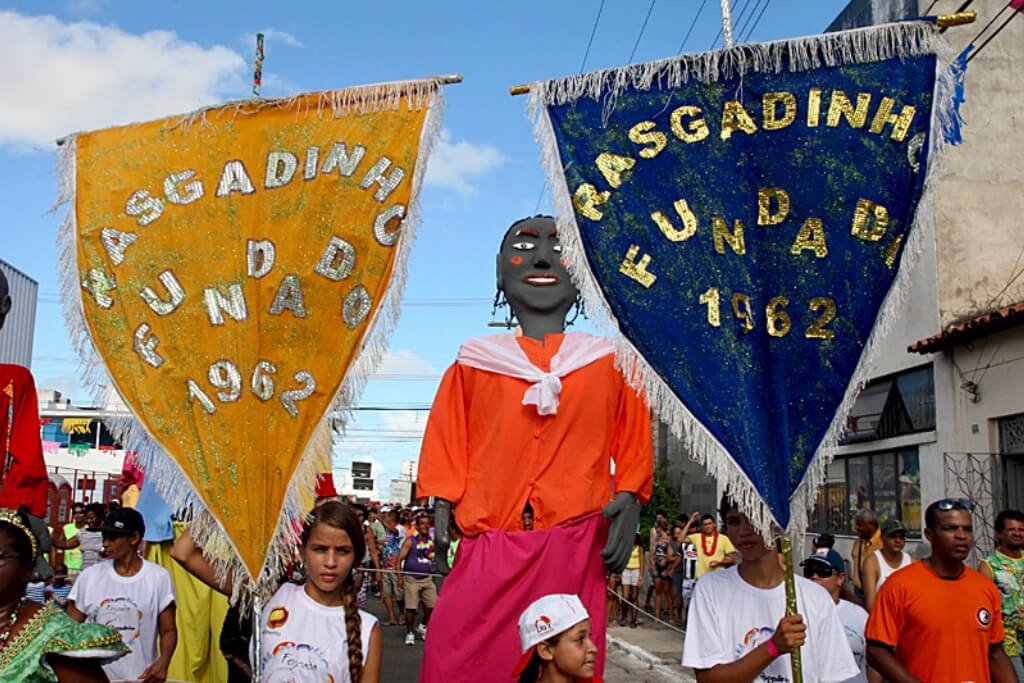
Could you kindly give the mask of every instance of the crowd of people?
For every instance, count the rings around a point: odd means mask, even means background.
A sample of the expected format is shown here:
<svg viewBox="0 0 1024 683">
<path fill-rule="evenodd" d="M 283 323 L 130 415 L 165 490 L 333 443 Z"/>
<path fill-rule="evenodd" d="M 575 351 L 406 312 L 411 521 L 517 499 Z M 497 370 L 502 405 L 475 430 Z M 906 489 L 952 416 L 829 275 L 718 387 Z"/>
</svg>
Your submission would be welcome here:
<svg viewBox="0 0 1024 683">
<path fill-rule="evenodd" d="M 906 551 L 908 529 L 897 519 L 880 520 L 869 509 L 857 512 L 850 558 L 841 557 L 830 534 L 817 534 L 796 578 L 797 614 L 785 615 L 784 569 L 777 543 L 767 543 L 734 503 L 725 497 L 718 512 L 724 526 L 720 530 L 713 515 L 697 513 L 670 521 L 660 509 L 648 536 L 637 535 L 626 570 L 609 578 L 609 620 L 635 626 L 639 612 L 687 625 L 681 665 L 695 669 L 698 681 L 789 681 L 789 653 L 801 647 L 805 681 L 1015 681 L 1024 678 L 1024 513 L 1006 509 L 995 518 L 997 546 L 974 570 L 964 563 L 973 546 L 973 504 L 967 499 L 943 499 L 928 506 L 923 520 L 931 554 L 916 562 Z M 142 558 L 145 521 L 136 510 L 75 505 L 70 524 L 51 533 L 25 513 L 0 509 L 0 680 L 164 680 L 177 643 L 174 584 L 167 570 Z M 381 627 L 404 626 L 407 646 L 426 640 L 429 621 L 444 580 L 437 568 L 433 511 L 429 508 L 361 506 L 324 498 L 308 517 L 296 553 L 297 565 L 261 611 L 261 665 L 265 677 L 282 668 L 301 666 L 330 673 L 336 681 L 380 681 L 382 662 Z M 523 682 L 565 674 L 585 678 L 594 665 L 590 617 L 577 595 L 547 595 L 524 609 L 518 625 L 524 657 L 514 673 Z M 232 594 L 232 576 L 219 576 L 187 533 L 176 541 L 172 555 L 192 574 L 225 594 Z M 250 680 L 252 650 L 226 653 L 236 680 Z M 458 563 L 459 528 L 453 522 L 446 566 Z M 370 598 L 381 600 L 388 621 L 381 623 L 364 607 Z M 47 563 L 57 568 L 46 584 L 37 581 Z M 534 527 L 529 509 L 522 518 L 523 532 Z M 536 630 L 540 612 L 555 625 Z M 99 534 L 100 549 L 93 551 L 89 533 Z M 647 589 L 643 611 L 637 604 Z"/>
</svg>

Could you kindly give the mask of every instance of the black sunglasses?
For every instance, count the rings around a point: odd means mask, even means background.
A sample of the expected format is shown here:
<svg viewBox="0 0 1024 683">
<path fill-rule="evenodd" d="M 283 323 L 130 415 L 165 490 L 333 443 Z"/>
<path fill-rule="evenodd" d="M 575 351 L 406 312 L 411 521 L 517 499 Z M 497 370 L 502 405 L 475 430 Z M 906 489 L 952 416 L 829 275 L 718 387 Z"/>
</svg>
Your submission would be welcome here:
<svg viewBox="0 0 1024 683">
<path fill-rule="evenodd" d="M 803 574 L 805 578 L 810 579 L 815 577 L 822 578 L 830 578 L 837 573 L 831 566 L 823 566 L 816 564 L 809 564 L 804 566 Z"/>
<path fill-rule="evenodd" d="M 935 504 L 936 508 L 941 511 L 960 510 L 973 511 L 975 506 L 973 502 L 968 499 L 962 498 L 948 498 L 937 501 Z"/>
</svg>

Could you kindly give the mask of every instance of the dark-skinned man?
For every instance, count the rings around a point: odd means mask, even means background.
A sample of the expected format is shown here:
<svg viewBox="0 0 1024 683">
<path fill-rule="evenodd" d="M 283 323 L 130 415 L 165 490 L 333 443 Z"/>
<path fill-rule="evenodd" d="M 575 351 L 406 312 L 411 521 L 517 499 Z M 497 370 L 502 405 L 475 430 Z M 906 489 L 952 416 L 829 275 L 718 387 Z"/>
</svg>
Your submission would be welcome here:
<svg viewBox="0 0 1024 683">
<path fill-rule="evenodd" d="M 448 541 L 448 518 L 454 506 L 463 535 L 458 559 L 433 614 L 419 681 L 477 680 L 482 672 L 511 671 L 522 654 L 514 630 L 507 629 L 530 603 L 547 593 L 578 594 L 593 618 L 597 676 L 604 668 L 605 573 L 620 573 L 629 559 L 639 518 L 639 504 L 649 498 L 654 471 L 648 407 L 616 369 L 611 343 L 584 333 L 565 333 L 566 320 L 579 295 L 568 274 L 556 223 L 551 217 L 538 216 L 517 221 L 504 233 L 497 259 L 497 286 L 515 317 L 521 332 L 473 339 L 464 344 L 442 380 L 426 427 L 418 471 L 417 494 L 435 496 L 437 556 L 442 573 Z M 534 531 L 523 532 L 522 513 L 528 503 L 534 512 Z"/>
<path fill-rule="evenodd" d="M 696 669 L 697 683 L 783 683 L 791 680 L 790 652 L 801 647 L 804 683 L 836 683 L 856 677 L 859 672 L 842 626 L 838 609 L 827 591 L 804 577 L 796 576 L 797 615 L 787 616 L 783 569 L 776 543 L 766 546 L 760 534 L 728 497 L 722 499 L 720 514 L 725 522 L 726 532 L 742 559 L 739 565 L 706 574 L 695 585 L 689 607 L 682 665 Z"/>
<path fill-rule="evenodd" d="M 866 629 L 869 664 L 891 683 L 960 683 L 964 681 L 1006 683 L 1018 681 L 1010 661 L 1002 647 L 1004 632 L 1000 608 L 1000 595 L 993 582 L 964 564 L 974 542 L 971 501 L 964 499 L 944 499 L 930 504 L 925 511 L 925 536 L 931 545 L 930 556 L 895 573 L 884 583 L 871 612 Z"/>
</svg>

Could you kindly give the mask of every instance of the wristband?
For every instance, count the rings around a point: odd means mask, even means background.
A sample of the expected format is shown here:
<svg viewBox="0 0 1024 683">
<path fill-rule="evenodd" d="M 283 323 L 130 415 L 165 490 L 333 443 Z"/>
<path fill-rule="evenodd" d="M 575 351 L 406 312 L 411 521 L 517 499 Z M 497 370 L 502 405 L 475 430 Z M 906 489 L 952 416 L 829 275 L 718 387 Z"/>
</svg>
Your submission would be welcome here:
<svg viewBox="0 0 1024 683">
<path fill-rule="evenodd" d="M 771 639 L 764 642 L 766 647 L 766 648 L 773 659 L 778 657 L 782 654 L 777 647 Z"/>
</svg>

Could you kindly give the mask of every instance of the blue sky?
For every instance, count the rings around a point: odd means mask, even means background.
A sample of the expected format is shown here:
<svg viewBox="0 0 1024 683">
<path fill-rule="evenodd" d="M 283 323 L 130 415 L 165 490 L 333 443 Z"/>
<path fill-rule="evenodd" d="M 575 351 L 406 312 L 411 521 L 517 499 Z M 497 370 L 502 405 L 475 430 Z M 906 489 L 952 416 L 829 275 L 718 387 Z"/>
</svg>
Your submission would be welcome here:
<svg viewBox="0 0 1024 683">
<path fill-rule="evenodd" d="M 423 219 L 411 260 L 402 318 L 390 344 L 390 355 L 361 398 L 360 405 L 389 410 L 359 412 L 345 441 L 336 447 L 336 467 L 347 467 L 353 459 L 372 459 L 382 480 L 397 476 L 402 460 L 416 458 L 428 408 L 441 375 L 464 339 L 486 333 L 494 290 L 494 253 L 506 226 L 521 217 L 551 210 L 524 98 L 508 96 L 509 85 L 579 73 L 585 57 L 585 70 L 618 66 L 632 62 L 676 55 L 692 23 L 686 52 L 709 50 L 720 30 L 719 1 L 707 0 L 635 0 L 472 2 L 308 3 L 80 0 L 44 2 L 0 2 L 0 204 L 5 208 L 0 224 L 0 257 L 38 281 L 40 294 L 32 366 L 39 388 L 58 388 L 77 403 L 89 404 L 92 396 L 78 381 L 78 363 L 62 319 L 54 243 L 59 219 L 47 213 L 57 194 L 54 139 L 66 133 L 170 115 L 250 94 L 255 32 L 265 32 L 264 97 L 450 73 L 462 73 L 465 82 L 446 87 L 447 106 L 441 143 L 437 146 L 420 200 Z M 734 0 L 737 36 L 759 41 L 820 33 L 846 4 L 845 0 Z"/>
</svg>

